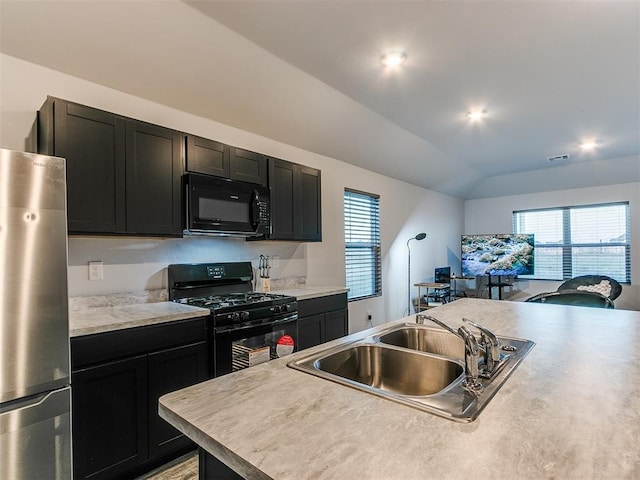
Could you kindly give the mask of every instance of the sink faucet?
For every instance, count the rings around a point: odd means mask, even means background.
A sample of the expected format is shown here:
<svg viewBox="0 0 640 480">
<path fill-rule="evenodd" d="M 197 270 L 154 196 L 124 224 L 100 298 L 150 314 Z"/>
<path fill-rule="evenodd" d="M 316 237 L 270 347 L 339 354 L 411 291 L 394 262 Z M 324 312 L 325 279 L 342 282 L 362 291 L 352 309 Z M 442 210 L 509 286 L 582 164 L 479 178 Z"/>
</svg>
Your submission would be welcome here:
<svg viewBox="0 0 640 480">
<path fill-rule="evenodd" d="M 479 394 L 483 389 L 483 385 L 478 381 L 479 375 L 478 363 L 480 350 L 480 347 L 475 336 L 464 326 L 459 327 L 457 331 L 452 328 L 445 323 L 429 315 L 423 314 L 416 314 L 416 324 L 424 324 L 425 319 L 433 322 L 462 339 L 465 345 L 465 380 L 462 384 L 469 390 Z"/>
<path fill-rule="evenodd" d="M 466 388 L 474 392 L 478 393 L 483 390 L 483 385 L 478 380 L 479 374 L 478 363 L 479 353 L 480 349 L 476 338 L 464 325 L 458 328 L 458 334 L 463 340 L 465 344 L 465 380 L 463 384 Z"/>
<path fill-rule="evenodd" d="M 447 330 L 455 335 L 458 335 L 458 332 L 443 322 L 432 316 L 424 314 L 416 314 L 416 323 L 423 325 L 425 319 L 435 323 L 443 328 Z"/>
<path fill-rule="evenodd" d="M 469 324 L 478 329 L 481 333 L 481 339 L 480 344 L 483 348 L 484 352 L 484 358 L 485 362 L 483 376 L 491 376 L 500 363 L 500 351 L 501 343 L 495 334 L 487 328 L 467 318 L 463 318 L 464 322 Z"/>
</svg>

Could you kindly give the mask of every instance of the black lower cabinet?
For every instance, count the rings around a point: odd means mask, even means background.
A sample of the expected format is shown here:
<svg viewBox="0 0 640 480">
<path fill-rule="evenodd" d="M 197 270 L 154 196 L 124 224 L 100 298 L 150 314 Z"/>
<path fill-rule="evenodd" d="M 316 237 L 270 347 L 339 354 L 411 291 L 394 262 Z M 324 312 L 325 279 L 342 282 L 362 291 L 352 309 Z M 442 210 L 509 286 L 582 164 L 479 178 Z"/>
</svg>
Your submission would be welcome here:
<svg viewBox="0 0 640 480">
<path fill-rule="evenodd" d="M 298 344 L 299 350 L 307 348 L 342 337 L 348 334 L 348 314 L 346 293 L 298 301 Z"/>
<path fill-rule="evenodd" d="M 298 346 L 300 350 L 314 346 L 323 343 L 324 315 L 320 313 L 320 315 L 309 316 L 302 318 L 299 317 L 298 322 Z"/>
<path fill-rule="evenodd" d="M 336 339 L 344 336 L 348 334 L 348 311 L 346 309 L 324 314 L 324 342 Z"/>
<path fill-rule="evenodd" d="M 209 379 L 207 329 L 205 319 L 193 319 L 81 337 L 71 338 L 72 378 L 72 415 L 74 479 L 124 479 L 133 478 L 195 448 L 193 443 L 158 416 L 158 398 L 165 394 Z"/>
<path fill-rule="evenodd" d="M 73 449 L 74 471 L 74 479 L 87 478 L 101 479 L 115 478 L 139 466 L 146 461 L 148 449 L 146 429 L 148 407 L 147 396 L 147 356 L 138 356 L 127 359 L 80 370 L 72 374 Z"/>
<path fill-rule="evenodd" d="M 159 416 L 158 411 L 158 398 L 165 394 L 200 382 L 207 378 L 206 372 L 208 365 L 207 349 L 206 344 L 197 344 L 149 354 L 148 359 L 148 394 L 149 408 L 148 412 L 149 442 L 149 459 L 156 458 L 191 444 L 190 440 Z"/>
</svg>

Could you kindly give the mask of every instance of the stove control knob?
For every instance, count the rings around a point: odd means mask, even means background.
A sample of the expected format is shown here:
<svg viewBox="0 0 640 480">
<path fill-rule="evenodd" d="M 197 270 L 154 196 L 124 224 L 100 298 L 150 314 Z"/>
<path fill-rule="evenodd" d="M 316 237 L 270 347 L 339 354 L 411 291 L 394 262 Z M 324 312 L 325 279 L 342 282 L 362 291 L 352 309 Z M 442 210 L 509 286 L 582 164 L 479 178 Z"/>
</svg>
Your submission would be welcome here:
<svg viewBox="0 0 640 480">
<path fill-rule="evenodd" d="M 250 315 L 248 311 L 242 311 L 241 313 L 240 311 L 240 316 L 241 320 L 245 321 L 249 319 Z"/>
<path fill-rule="evenodd" d="M 288 304 L 285 304 L 281 305 L 281 311 L 283 312 L 287 312 L 289 311 L 291 306 Z"/>
<path fill-rule="evenodd" d="M 279 313 L 281 311 L 281 307 L 279 305 L 275 305 L 269 308 L 272 313 Z"/>
<path fill-rule="evenodd" d="M 232 321 L 236 321 L 240 320 L 240 312 L 233 312 L 231 313 L 230 313 L 229 317 Z"/>
</svg>

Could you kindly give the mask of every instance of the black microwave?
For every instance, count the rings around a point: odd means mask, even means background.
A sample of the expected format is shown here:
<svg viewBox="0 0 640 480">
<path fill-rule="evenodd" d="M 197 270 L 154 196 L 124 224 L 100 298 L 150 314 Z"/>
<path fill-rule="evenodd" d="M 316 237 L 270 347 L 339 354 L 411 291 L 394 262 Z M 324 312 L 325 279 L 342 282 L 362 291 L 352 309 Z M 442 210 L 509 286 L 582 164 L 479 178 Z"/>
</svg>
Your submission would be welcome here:
<svg viewBox="0 0 640 480">
<path fill-rule="evenodd" d="M 183 234 L 190 235 L 247 236 L 260 236 L 271 233 L 270 216 L 270 194 L 268 188 L 260 185 L 200 174 L 189 173 L 184 176 L 186 199 L 186 227 Z"/>
</svg>

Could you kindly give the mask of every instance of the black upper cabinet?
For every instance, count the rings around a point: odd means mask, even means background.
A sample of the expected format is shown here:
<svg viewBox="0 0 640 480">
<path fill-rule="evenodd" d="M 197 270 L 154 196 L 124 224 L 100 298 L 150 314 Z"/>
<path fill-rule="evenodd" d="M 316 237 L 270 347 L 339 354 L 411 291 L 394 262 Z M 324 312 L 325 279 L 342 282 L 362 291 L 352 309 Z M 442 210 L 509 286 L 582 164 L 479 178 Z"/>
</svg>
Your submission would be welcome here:
<svg viewBox="0 0 640 480">
<path fill-rule="evenodd" d="M 242 149 L 204 138 L 191 135 L 187 135 L 186 142 L 186 170 L 192 172 L 212 175 L 235 180 L 267 186 L 267 158 L 262 154 Z"/>
<path fill-rule="evenodd" d="M 207 174 L 226 178 L 230 178 L 229 151 L 229 147 L 222 143 L 192 135 L 187 135 L 186 140 L 186 167 L 187 171 L 197 173 Z"/>
<path fill-rule="evenodd" d="M 268 182 L 267 173 L 267 158 L 262 154 L 230 146 L 230 179 L 237 180 L 267 186 Z"/>
<path fill-rule="evenodd" d="M 299 192 L 298 211 L 299 223 L 298 230 L 300 239 L 306 241 L 322 241 L 321 216 L 321 174 L 320 170 L 315 169 L 297 164 L 297 188 Z"/>
<path fill-rule="evenodd" d="M 39 153 L 66 158 L 68 228 L 70 232 L 105 233 L 122 233 L 126 232 L 125 215 L 125 141 L 126 121 L 122 118 L 110 113 L 49 97 L 38 114 L 38 149 Z"/>
<path fill-rule="evenodd" d="M 271 190 L 271 218 L 272 232 L 269 238 L 278 239 L 294 239 L 296 236 L 296 228 L 298 223 L 296 206 L 297 196 L 295 185 L 296 167 L 293 163 L 274 158 L 269 158 L 269 183 Z"/>
<path fill-rule="evenodd" d="M 269 238 L 279 240 L 322 241 L 321 218 L 321 174 L 319 170 L 275 158 L 269 158 L 269 185 L 271 189 L 271 210 L 272 232 Z"/>
<path fill-rule="evenodd" d="M 181 184 L 183 137 L 178 132 L 49 96 L 38 114 L 38 152 L 66 158 L 68 230 L 71 234 L 113 234 L 181 236 Z"/>
<path fill-rule="evenodd" d="M 127 153 L 126 174 L 126 206 L 127 232 L 135 234 L 181 236 L 182 232 L 181 205 L 182 135 L 177 131 L 130 119 L 127 123 L 126 138 Z"/>
</svg>

